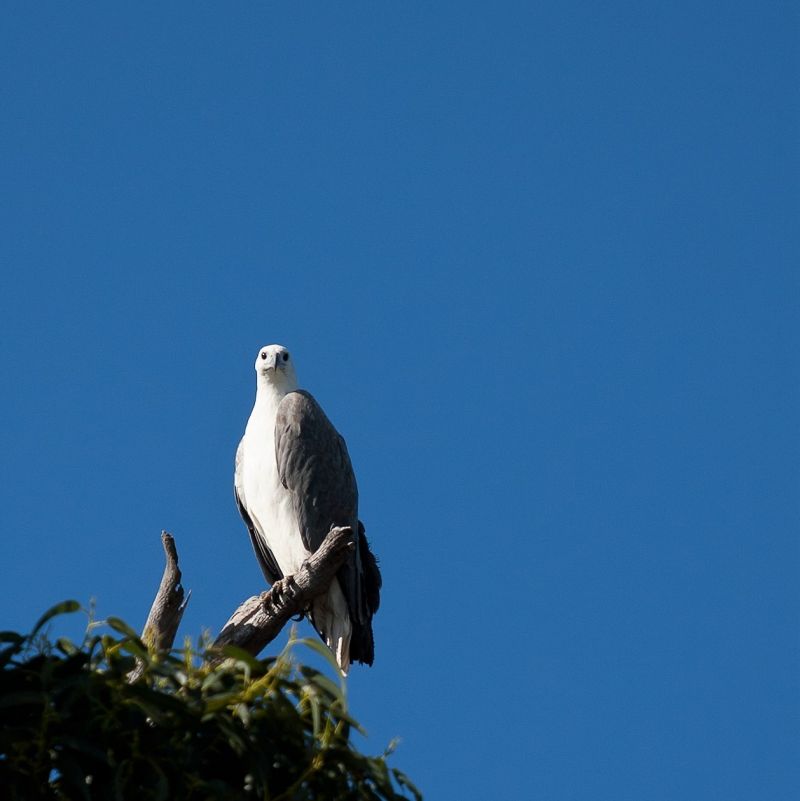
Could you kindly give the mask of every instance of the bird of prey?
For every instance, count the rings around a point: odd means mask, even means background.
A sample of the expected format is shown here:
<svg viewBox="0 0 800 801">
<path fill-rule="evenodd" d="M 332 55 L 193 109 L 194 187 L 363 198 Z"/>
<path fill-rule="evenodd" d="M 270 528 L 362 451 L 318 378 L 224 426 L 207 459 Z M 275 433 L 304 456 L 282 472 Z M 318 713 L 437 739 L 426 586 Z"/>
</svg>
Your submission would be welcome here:
<svg viewBox="0 0 800 801">
<path fill-rule="evenodd" d="M 293 358 L 285 347 L 273 344 L 260 348 L 254 364 L 257 377 L 255 403 L 236 453 L 234 486 L 236 500 L 264 576 L 271 583 L 296 572 L 311 553 L 318 548 L 332 526 L 352 526 L 356 546 L 324 594 L 315 599 L 305 613 L 333 653 L 341 670 L 346 674 L 351 663 L 358 662 L 372 665 L 375 654 L 371 619 L 378 608 L 381 576 L 358 517 L 358 495 L 356 481 L 345 442 L 311 394 L 298 388 Z"/>
</svg>

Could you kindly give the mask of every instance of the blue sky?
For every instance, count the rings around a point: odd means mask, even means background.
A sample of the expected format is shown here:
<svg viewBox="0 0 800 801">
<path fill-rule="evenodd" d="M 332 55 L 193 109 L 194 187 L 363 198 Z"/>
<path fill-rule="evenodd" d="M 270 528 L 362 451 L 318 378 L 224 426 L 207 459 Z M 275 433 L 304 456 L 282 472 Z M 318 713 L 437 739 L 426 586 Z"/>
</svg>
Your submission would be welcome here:
<svg viewBox="0 0 800 801">
<path fill-rule="evenodd" d="M 395 760 L 432 799 L 790 799 L 800 786 L 800 640 L 798 467 L 798 24 L 791 3 L 371 3 L 138 4 L 135 10 L 101 4 L 9 3 L 0 32 L 0 356 L 3 447 L 0 451 L 0 627 L 24 629 L 50 604 L 71 596 L 141 626 L 161 574 L 160 529 L 175 533 L 192 599 L 181 633 L 218 630 L 237 603 L 263 586 L 232 496 L 232 460 L 255 394 L 252 361 L 260 345 L 279 341 L 292 349 L 302 385 L 314 393 L 348 441 L 361 491 L 361 513 L 385 574 L 375 668 L 353 670 L 349 688 L 353 712 L 368 728 L 367 751 L 402 737 Z"/>
</svg>

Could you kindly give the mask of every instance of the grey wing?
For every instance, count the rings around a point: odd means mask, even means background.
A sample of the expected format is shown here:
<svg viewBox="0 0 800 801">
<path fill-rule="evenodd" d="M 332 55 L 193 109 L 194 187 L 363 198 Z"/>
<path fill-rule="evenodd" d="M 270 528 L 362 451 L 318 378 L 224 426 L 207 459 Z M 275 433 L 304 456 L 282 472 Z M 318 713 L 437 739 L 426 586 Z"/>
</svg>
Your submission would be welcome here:
<svg viewBox="0 0 800 801">
<path fill-rule="evenodd" d="M 237 448 L 235 463 L 235 470 L 234 493 L 239 511 L 248 529 L 252 546 L 264 576 L 271 585 L 283 577 L 282 573 L 273 554 L 266 544 L 264 538 L 258 533 L 256 526 L 247 509 L 241 478 L 243 454 L 242 441 Z"/>
<path fill-rule="evenodd" d="M 358 495 L 355 477 L 345 443 L 314 398 L 302 389 L 288 394 L 282 400 L 277 410 L 275 438 L 278 473 L 283 486 L 291 492 L 304 546 L 312 552 L 318 548 L 332 526 L 352 526 L 355 535 L 357 530 Z"/>
<path fill-rule="evenodd" d="M 366 614 L 362 598 L 361 561 L 358 545 L 358 494 L 356 480 L 345 443 L 314 398 L 307 391 L 299 390 L 286 394 L 277 409 L 275 437 L 278 472 L 282 483 L 292 494 L 293 505 L 304 546 L 312 552 L 318 548 L 332 526 L 351 526 L 356 540 L 356 551 L 345 563 L 337 575 L 350 610 L 352 621 L 362 622 Z"/>
<path fill-rule="evenodd" d="M 374 656 L 374 646 L 371 620 L 379 604 L 381 578 L 376 559 L 370 551 L 363 526 L 358 519 L 358 492 L 355 476 L 345 442 L 312 396 L 303 390 L 287 393 L 277 409 L 275 436 L 277 465 L 281 483 L 290 491 L 304 546 L 312 552 L 318 548 L 333 525 L 352 527 L 356 547 L 336 575 L 348 605 L 353 631 L 350 644 L 350 659 L 372 665 Z"/>
</svg>

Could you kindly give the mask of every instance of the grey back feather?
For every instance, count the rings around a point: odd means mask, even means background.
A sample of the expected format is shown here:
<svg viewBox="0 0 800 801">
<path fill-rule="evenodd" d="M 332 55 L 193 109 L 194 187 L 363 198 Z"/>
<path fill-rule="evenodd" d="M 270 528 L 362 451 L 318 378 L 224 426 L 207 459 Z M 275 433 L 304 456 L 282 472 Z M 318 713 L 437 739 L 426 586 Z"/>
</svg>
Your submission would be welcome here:
<svg viewBox="0 0 800 801">
<path fill-rule="evenodd" d="M 345 443 L 314 398 L 307 391 L 299 390 L 287 394 L 279 404 L 276 417 L 275 444 L 279 481 L 291 492 L 304 546 L 312 552 L 318 548 L 332 525 L 351 526 L 356 532 L 358 509 L 358 494 L 355 476 Z"/>
<path fill-rule="evenodd" d="M 350 652 L 351 660 L 373 664 L 373 644 L 371 620 L 379 602 L 380 576 L 375 559 L 369 550 L 363 528 L 358 520 L 358 493 L 356 481 L 346 444 L 311 394 L 303 390 L 287 393 L 279 404 L 276 417 L 275 442 L 278 473 L 283 486 L 290 491 L 304 546 L 312 552 L 318 548 L 332 526 L 352 526 L 356 548 L 336 575 L 348 605 L 353 631 Z"/>
</svg>

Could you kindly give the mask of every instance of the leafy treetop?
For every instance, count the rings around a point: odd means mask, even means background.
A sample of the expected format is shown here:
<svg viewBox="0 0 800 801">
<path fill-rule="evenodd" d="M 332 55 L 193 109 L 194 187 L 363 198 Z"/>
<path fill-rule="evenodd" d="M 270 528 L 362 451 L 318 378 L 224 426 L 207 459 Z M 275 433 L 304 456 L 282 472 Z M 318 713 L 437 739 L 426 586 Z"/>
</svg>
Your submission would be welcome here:
<svg viewBox="0 0 800 801">
<path fill-rule="evenodd" d="M 387 754 L 370 758 L 353 747 L 349 734 L 360 727 L 348 714 L 344 687 L 317 670 L 297 664 L 290 653 L 299 642 L 330 659 L 329 651 L 316 641 L 293 639 L 279 657 L 260 660 L 229 645 L 221 654 L 197 653 L 190 648 L 157 657 L 149 652 L 136 633 L 118 618 L 104 621 L 116 634 L 98 633 L 98 624 L 91 624 L 81 646 L 62 638 L 52 643 L 41 633 L 46 623 L 56 615 L 79 610 L 79 603 L 69 600 L 46 612 L 29 635 L 0 632 L 0 784 L 7 799 L 226 799 L 394 801 L 422 797 L 403 773 L 387 765 Z M 128 680 L 138 663 L 137 680 Z"/>
</svg>

